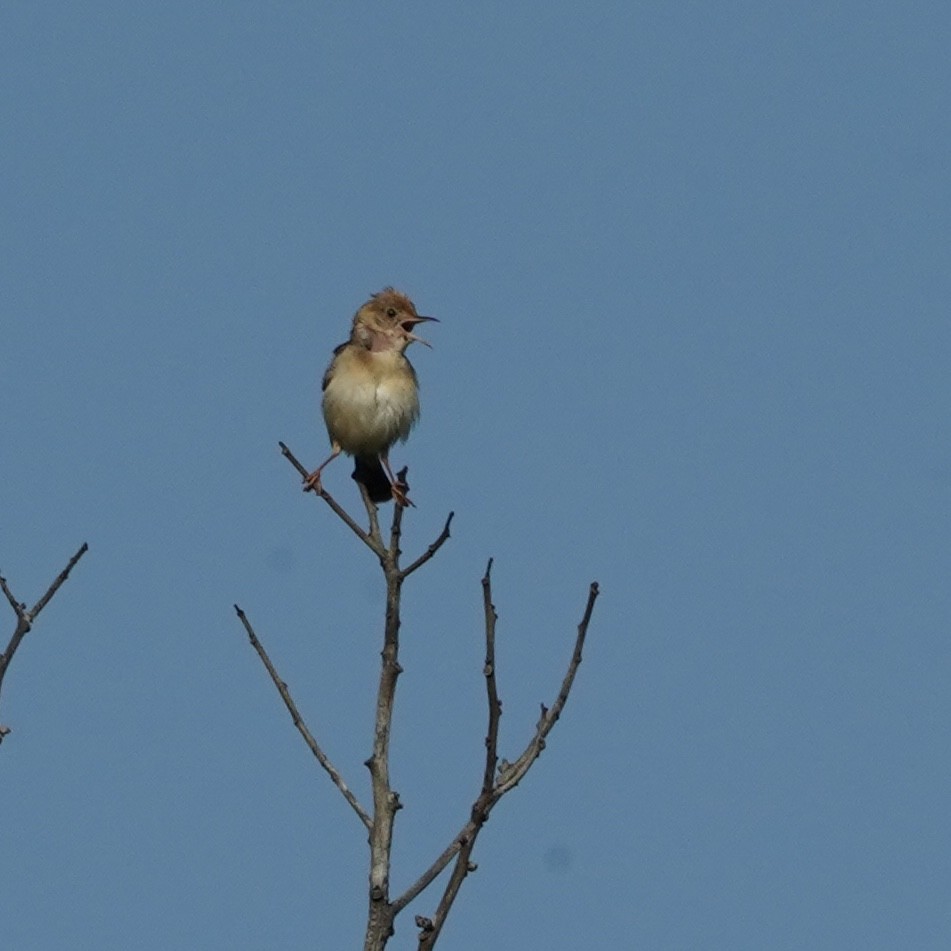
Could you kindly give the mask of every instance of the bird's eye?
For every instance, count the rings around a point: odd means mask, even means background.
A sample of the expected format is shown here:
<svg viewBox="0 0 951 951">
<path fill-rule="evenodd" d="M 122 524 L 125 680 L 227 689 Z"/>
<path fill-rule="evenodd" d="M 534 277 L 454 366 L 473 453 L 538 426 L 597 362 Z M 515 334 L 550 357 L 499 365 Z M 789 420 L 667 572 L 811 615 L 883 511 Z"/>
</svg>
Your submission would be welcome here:
<svg viewBox="0 0 951 951">
<path fill-rule="evenodd" d="M 391 318 L 395 318 L 397 314 L 396 308 L 391 307 L 387 309 L 387 316 Z"/>
</svg>

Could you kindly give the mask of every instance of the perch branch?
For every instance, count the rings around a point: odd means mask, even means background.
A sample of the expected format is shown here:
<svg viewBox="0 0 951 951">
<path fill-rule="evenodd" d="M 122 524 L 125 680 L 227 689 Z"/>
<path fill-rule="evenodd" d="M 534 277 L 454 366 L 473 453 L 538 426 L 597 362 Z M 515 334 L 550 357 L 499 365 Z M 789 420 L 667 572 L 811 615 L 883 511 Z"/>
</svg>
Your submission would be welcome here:
<svg viewBox="0 0 951 951">
<path fill-rule="evenodd" d="M 384 574 L 390 568 L 400 576 L 400 584 L 403 579 L 398 563 L 401 552 L 400 545 L 404 507 L 394 503 L 394 508 L 388 552 L 390 557 L 389 565 L 383 564 Z M 405 467 L 397 472 L 397 478 L 400 484 L 405 487 L 405 491 L 409 492 L 409 485 L 407 481 L 408 468 Z"/>
<path fill-rule="evenodd" d="M 379 558 L 383 558 L 384 553 L 382 544 L 379 540 L 379 529 L 373 530 L 376 522 L 376 508 L 364 493 L 364 500 L 370 513 L 371 529 L 369 533 L 365 531 L 355 521 L 321 485 L 315 491 L 316 495 L 323 499 L 334 512 Z M 282 440 L 279 444 L 282 453 L 300 474 L 305 481 L 309 475 L 308 472 Z"/>
</svg>

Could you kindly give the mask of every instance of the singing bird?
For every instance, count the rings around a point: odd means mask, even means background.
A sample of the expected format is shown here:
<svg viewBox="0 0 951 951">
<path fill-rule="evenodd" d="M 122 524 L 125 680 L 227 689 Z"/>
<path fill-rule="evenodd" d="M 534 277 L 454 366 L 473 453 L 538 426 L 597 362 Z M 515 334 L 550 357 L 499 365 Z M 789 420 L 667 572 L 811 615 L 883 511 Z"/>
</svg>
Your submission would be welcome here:
<svg viewBox="0 0 951 951">
<path fill-rule="evenodd" d="M 406 440 L 419 415 L 418 384 L 416 374 L 404 352 L 415 340 L 431 348 L 429 343 L 411 332 L 416 325 L 438 319 L 419 315 L 409 297 L 387 286 L 361 306 L 354 316 L 349 341 L 337 347 L 323 379 L 322 410 L 332 448 L 331 456 L 305 479 L 305 490 L 319 489 L 322 470 L 342 452 L 355 458 L 353 478 L 365 486 L 370 498 L 377 503 L 393 499 L 402 506 L 412 504 L 390 467 L 388 453 L 394 442 Z"/>
</svg>

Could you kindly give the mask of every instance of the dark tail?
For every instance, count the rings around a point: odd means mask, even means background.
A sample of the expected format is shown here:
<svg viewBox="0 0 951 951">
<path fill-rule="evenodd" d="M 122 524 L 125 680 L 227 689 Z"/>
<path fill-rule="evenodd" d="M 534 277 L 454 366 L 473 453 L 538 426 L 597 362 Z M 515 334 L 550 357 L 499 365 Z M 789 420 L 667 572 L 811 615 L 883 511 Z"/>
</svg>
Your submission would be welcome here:
<svg viewBox="0 0 951 951">
<path fill-rule="evenodd" d="M 378 458 L 356 457 L 354 470 L 351 478 L 365 486 L 372 501 L 376 503 L 386 502 L 392 500 L 392 486 Z"/>
</svg>

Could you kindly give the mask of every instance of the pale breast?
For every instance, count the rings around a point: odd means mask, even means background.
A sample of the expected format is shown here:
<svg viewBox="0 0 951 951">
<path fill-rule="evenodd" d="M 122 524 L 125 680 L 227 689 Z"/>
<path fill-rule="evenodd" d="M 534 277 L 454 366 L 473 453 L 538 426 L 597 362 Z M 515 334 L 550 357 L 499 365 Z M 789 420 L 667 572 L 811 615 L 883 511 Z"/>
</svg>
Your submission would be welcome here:
<svg viewBox="0 0 951 951">
<path fill-rule="evenodd" d="M 361 351 L 342 351 L 334 362 L 323 394 L 323 411 L 330 438 L 349 454 L 373 456 L 385 451 L 396 441 L 406 439 L 419 414 L 419 406 L 414 371 L 402 354 Z"/>
</svg>

